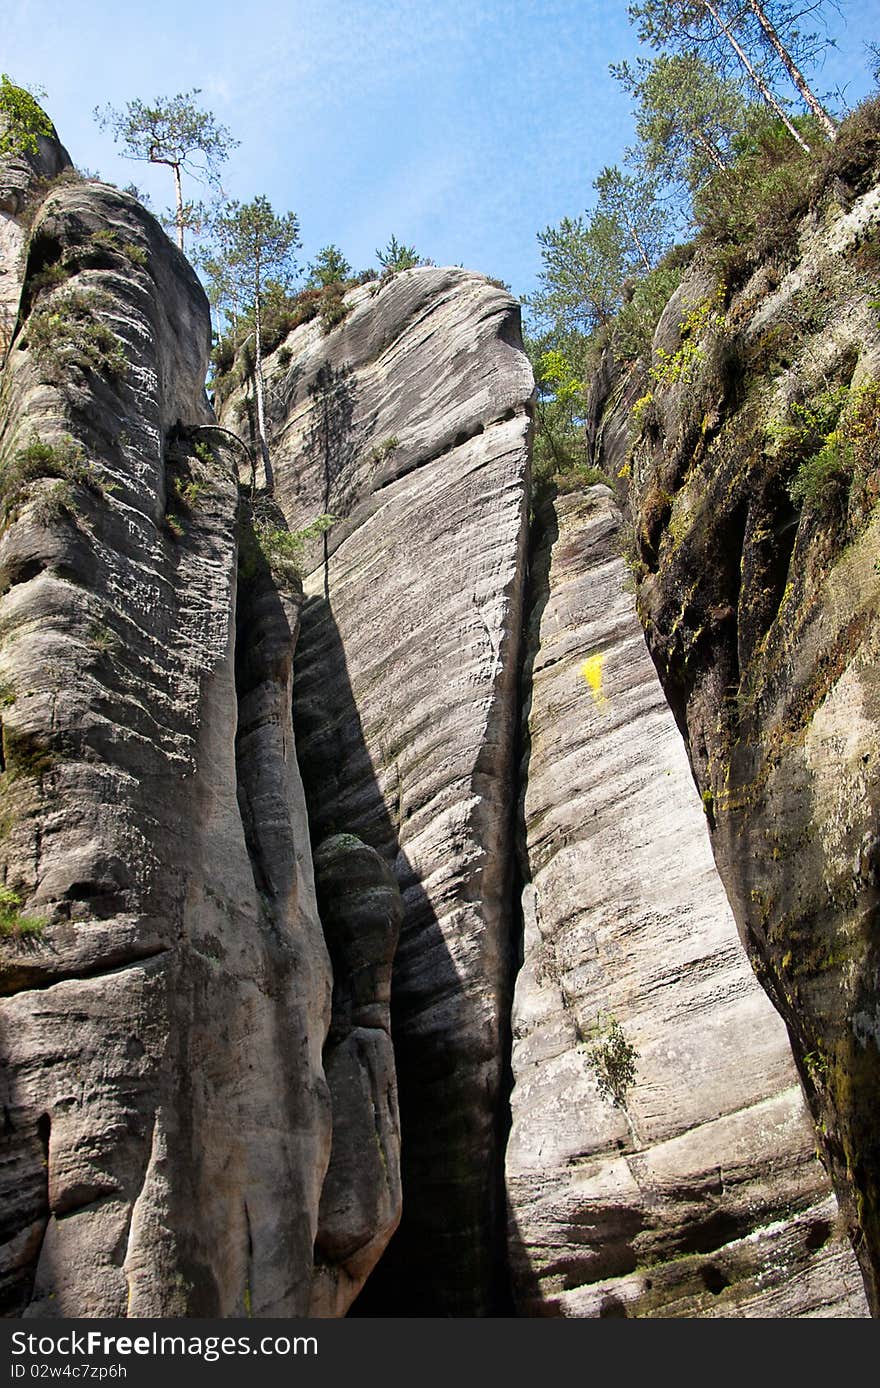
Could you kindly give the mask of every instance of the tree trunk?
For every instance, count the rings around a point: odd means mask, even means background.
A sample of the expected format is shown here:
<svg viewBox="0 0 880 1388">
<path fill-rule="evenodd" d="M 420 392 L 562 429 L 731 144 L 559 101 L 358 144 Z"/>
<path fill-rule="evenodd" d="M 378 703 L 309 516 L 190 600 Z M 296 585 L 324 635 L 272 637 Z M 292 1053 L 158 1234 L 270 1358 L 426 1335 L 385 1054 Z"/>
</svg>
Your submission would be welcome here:
<svg viewBox="0 0 880 1388">
<path fill-rule="evenodd" d="M 758 0 L 747 0 L 769 42 L 776 52 L 805 103 L 817 118 L 831 141 L 836 138 L 837 128 L 829 113 L 814 94 L 788 51 L 783 45 L 775 28 Z"/>
<path fill-rule="evenodd" d="M 723 159 L 713 141 L 698 127 L 689 127 L 689 132 L 694 140 L 703 150 L 717 170 L 722 172 L 727 170 L 728 166 Z"/>
<path fill-rule="evenodd" d="M 172 165 L 175 181 L 176 203 L 177 241 L 181 253 L 184 249 L 184 225 L 182 191 L 180 172 L 180 166 L 176 163 Z"/>
<path fill-rule="evenodd" d="M 265 484 L 267 492 L 273 491 L 273 480 L 266 434 L 264 400 L 264 381 L 262 367 L 262 333 L 260 288 L 259 283 L 255 287 L 255 367 L 254 372 L 257 418 L 257 429 L 259 445 L 264 468 Z"/>
<path fill-rule="evenodd" d="M 627 216 L 625 212 L 622 212 L 623 218 L 633 242 L 645 268 L 646 272 L 650 272 L 652 268 L 650 260 L 647 255 L 640 239 L 634 225 Z"/>
<path fill-rule="evenodd" d="M 777 115 L 797 143 L 806 153 L 810 153 L 810 147 L 797 130 L 790 120 L 767 84 L 757 71 L 729 27 L 725 23 L 712 0 L 700 0 L 704 7 L 714 20 L 730 44 L 753 83 L 765 101 Z"/>
</svg>

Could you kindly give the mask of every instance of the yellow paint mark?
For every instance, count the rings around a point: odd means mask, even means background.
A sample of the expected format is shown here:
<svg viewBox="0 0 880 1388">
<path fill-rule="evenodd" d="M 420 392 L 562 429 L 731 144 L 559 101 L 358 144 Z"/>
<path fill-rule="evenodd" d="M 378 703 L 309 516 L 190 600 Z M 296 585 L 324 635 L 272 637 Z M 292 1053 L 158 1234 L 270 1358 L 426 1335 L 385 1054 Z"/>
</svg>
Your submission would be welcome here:
<svg viewBox="0 0 880 1388">
<path fill-rule="evenodd" d="M 594 702 L 597 706 L 607 703 L 607 698 L 602 689 L 603 669 L 605 657 L 603 653 L 596 653 L 585 661 L 581 668 L 581 672 L 591 691 Z"/>
</svg>

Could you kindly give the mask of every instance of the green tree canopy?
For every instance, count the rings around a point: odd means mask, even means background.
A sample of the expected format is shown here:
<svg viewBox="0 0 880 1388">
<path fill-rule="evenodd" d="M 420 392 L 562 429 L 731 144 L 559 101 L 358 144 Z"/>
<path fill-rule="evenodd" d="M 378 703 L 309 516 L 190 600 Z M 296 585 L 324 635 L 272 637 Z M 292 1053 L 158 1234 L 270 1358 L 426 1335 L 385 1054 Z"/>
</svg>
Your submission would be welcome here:
<svg viewBox="0 0 880 1388">
<path fill-rule="evenodd" d="M 175 189 L 175 208 L 172 219 L 177 231 L 178 246 L 184 250 L 184 229 L 201 223 L 205 214 L 201 204 L 184 201 L 182 189 L 182 170 L 200 182 L 219 187 L 219 168 L 237 144 L 226 127 L 218 123 L 213 115 L 197 106 L 195 99 L 200 93 L 200 88 L 171 97 L 158 97 L 152 105 L 135 98 L 119 110 L 109 106 L 95 109 L 95 116 L 102 129 L 110 127 L 115 142 L 121 143 L 126 158 L 164 165 L 172 169 Z"/>
<path fill-rule="evenodd" d="M 636 25 L 639 38 L 654 49 L 681 53 L 699 57 L 725 74 L 740 69 L 800 146 L 809 148 L 788 115 L 785 101 L 775 88 L 783 72 L 796 89 L 805 106 L 816 116 L 829 139 L 836 134 L 835 122 L 808 84 L 802 68 L 814 62 L 834 41 L 815 32 L 805 33 L 798 25 L 807 9 L 785 0 L 641 0 L 628 6 L 629 19 Z M 834 0 L 812 0 L 807 11 L 821 19 L 821 14 Z"/>
<path fill-rule="evenodd" d="M 320 249 L 309 266 L 306 287 L 322 289 L 333 283 L 344 283 L 352 277 L 352 267 L 339 247 L 331 244 Z"/>
<path fill-rule="evenodd" d="M 265 470 L 267 489 L 273 485 L 265 425 L 265 391 L 262 366 L 262 324 L 267 292 L 287 293 L 296 272 L 295 252 L 299 245 L 299 222 L 294 213 L 277 216 L 266 197 L 261 194 L 248 203 L 230 202 L 214 224 L 215 250 L 203 263 L 219 301 L 240 315 L 252 314 L 254 327 L 254 380 L 257 415 L 257 435 Z"/>
<path fill-rule="evenodd" d="M 609 216 L 623 228 L 629 240 L 637 263 L 645 272 L 649 271 L 668 244 L 667 214 L 658 203 L 656 180 L 649 176 L 623 173 L 617 166 L 605 166 L 595 180 L 593 186 L 598 193 L 597 214 Z"/>
<path fill-rule="evenodd" d="M 603 169 L 593 184 L 598 196 L 594 212 L 574 219 L 564 218 L 557 227 L 546 228 L 538 237 L 543 265 L 539 278 L 540 289 L 525 301 L 542 327 L 561 335 L 575 333 L 591 336 L 599 328 L 608 328 L 624 302 L 626 282 L 633 276 L 649 272 L 669 245 L 668 213 L 656 200 L 656 182 L 649 177 L 626 174 L 614 165 Z"/>
<path fill-rule="evenodd" d="M 746 105 L 739 82 L 726 77 L 694 53 L 662 54 L 653 60 L 637 59 L 634 67 L 626 62 L 611 66 L 611 71 L 635 100 L 635 129 L 639 143 L 634 155 L 646 170 L 672 185 L 681 184 L 691 196 L 713 172 L 724 170 L 731 161 L 733 142 L 745 125 Z"/>
<path fill-rule="evenodd" d="M 38 140 L 40 136 L 47 137 L 54 133 L 52 123 L 31 91 L 14 83 L 5 72 L 0 79 L 0 157 L 38 153 Z"/>
</svg>

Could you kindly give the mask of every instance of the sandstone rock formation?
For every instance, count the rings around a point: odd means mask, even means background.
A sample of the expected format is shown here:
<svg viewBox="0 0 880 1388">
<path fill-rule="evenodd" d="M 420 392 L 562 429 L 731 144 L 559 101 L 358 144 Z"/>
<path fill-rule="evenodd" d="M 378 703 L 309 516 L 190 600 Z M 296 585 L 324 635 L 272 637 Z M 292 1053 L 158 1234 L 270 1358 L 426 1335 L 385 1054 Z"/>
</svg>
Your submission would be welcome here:
<svg viewBox="0 0 880 1388">
<path fill-rule="evenodd" d="M 67 152 L 54 137 L 36 136 L 36 153 L 26 153 L 0 161 L 0 355 L 4 355 L 11 340 L 17 315 L 24 272 L 28 214 L 33 208 L 35 185 L 46 184 L 73 167 Z"/>
<path fill-rule="evenodd" d="M 267 366 L 276 497 L 292 529 L 325 512 L 339 517 L 308 575 L 295 679 L 295 725 L 314 842 L 336 833 L 356 834 L 393 866 L 406 908 L 394 967 L 391 1014 L 398 1075 L 403 1145 L 402 1225 L 356 1306 L 358 1313 L 483 1315 L 501 1306 L 504 1292 L 500 1122 L 504 1037 L 508 1013 L 512 913 L 510 828 L 527 500 L 530 370 L 519 346 L 518 310 L 506 292 L 463 270 L 419 269 L 351 292 L 346 320 L 326 336 L 318 319 L 297 329 Z M 241 418 L 241 396 L 233 396 L 222 421 Z"/>
<path fill-rule="evenodd" d="M 876 680 L 875 465 L 830 517 L 788 501 L 790 400 L 842 383 L 864 437 L 880 351 L 856 254 L 840 273 L 845 314 L 768 377 L 767 342 L 877 222 L 870 194 L 821 228 L 788 280 L 754 282 L 723 306 L 705 269 L 694 270 L 659 327 L 673 353 L 687 302 L 708 300 L 693 379 L 664 384 L 631 416 L 646 382 L 607 363 L 593 401 L 597 457 L 629 494 L 639 608 L 667 698 L 645 648 L 618 548 L 621 519 L 603 488 L 545 509 L 528 571 L 531 378 L 510 294 L 475 273 L 424 266 L 337 294 L 330 312 L 298 325 L 265 361 L 274 489 L 239 487 L 240 448 L 219 428 L 203 390 L 209 343 L 208 303 L 189 265 L 132 197 L 72 174 L 45 187 L 67 156 L 50 140 L 37 158 L 0 171 L 0 269 L 10 338 L 0 380 L 0 1298 L 9 1316 L 674 1315 L 859 1316 L 865 1303 L 780 1021 L 750 972 L 707 847 L 707 827 L 751 959 L 785 1018 L 864 1270 L 873 1275 L 876 1171 Z M 247 434 L 252 402 L 241 384 L 223 403 L 220 426 Z M 306 547 L 303 582 L 291 562 L 297 531 L 322 514 L 333 527 Z M 743 414 L 736 352 L 752 373 Z"/>
<path fill-rule="evenodd" d="M 393 1045 L 390 1033 L 391 970 L 404 909 L 396 877 L 381 855 L 353 835 L 339 834 L 324 840 L 314 854 L 320 914 L 331 957 L 334 981 L 332 1022 L 324 1053 L 324 1066 L 331 1095 L 333 1128 L 330 1164 L 322 1187 L 310 1316 L 343 1316 L 378 1260 L 400 1220 L 402 1201 L 400 1174 L 400 1130 Z"/>
<path fill-rule="evenodd" d="M 209 341 L 207 302 L 193 272 L 135 200 L 101 185 L 71 183 L 51 190 L 33 225 L 19 328 L 5 369 L 0 444 L 6 522 L 0 542 L 2 660 L 2 967 L 4 1308 L 25 1316 L 303 1314 L 308 1309 L 319 1196 L 330 1145 L 330 1111 L 320 1056 L 330 1005 L 330 969 L 318 920 L 290 723 L 290 660 L 298 611 L 265 603 L 249 628 L 253 651 L 238 649 L 242 694 L 240 737 L 249 775 L 237 778 L 234 614 L 237 484 L 223 457 L 193 443 L 192 428 L 210 420 L 203 388 Z"/>
<path fill-rule="evenodd" d="M 880 575 L 877 568 L 880 435 L 880 339 L 875 308 L 880 189 L 839 182 L 827 207 L 806 220 L 788 264 L 761 266 L 731 295 L 705 264 L 696 263 L 667 307 L 654 338 L 674 367 L 650 379 L 607 373 L 596 402 L 596 458 L 610 477 L 625 476 L 636 527 L 632 552 L 638 575 L 638 606 L 668 699 L 687 741 L 691 764 L 710 816 L 715 857 L 756 970 L 788 1024 L 822 1143 L 876 1311 L 880 1260 L 880 1143 L 876 1106 L 880 1072 L 878 965 L 878 654 L 880 650 Z"/>
<path fill-rule="evenodd" d="M 703 812 L 682 742 L 644 642 L 620 548 L 622 520 L 606 487 L 548 502 L 538 518 L 543 534 L 532 564 L 533 605 L 526 637 L 529 684 L 523 815 L 526 867 L 524 955 L 514 998 L 512 1126 L 506 1157 L 512 1273 L 520 1313 L 547 1316 L 789 1316 L 865 1314 L 864 1290 L 851 1247 L 842 1231 L 828 1177 L 815 1158 L 815 1141 L 784 1026 L 752 973 L 713 863 Z"/>
</svg>

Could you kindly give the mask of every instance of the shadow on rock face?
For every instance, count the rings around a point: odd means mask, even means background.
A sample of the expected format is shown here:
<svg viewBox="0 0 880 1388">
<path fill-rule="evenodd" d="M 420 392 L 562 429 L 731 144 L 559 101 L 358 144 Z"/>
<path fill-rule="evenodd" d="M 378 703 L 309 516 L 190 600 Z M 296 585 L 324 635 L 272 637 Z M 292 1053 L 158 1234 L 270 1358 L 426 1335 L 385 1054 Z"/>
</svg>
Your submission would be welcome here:
<svg viewBox="0 0 880 1388">
<path fill-rule="evenodd" d="M 375 890 L 391 896 L 390 874 L 400 886 L 404 915 L 391 987 L 390 1013 L 402 1132 L 402 1221 L 349 1315 L 370 1317 L 504 1314 L 506 1286 L 498 1251 L 502 1246 L 497 1171 L 485 1155 L 493 1149 L 493 1114 L 486 1114 L 485 1087 L 479 1062 L 455 1044 L 456 1032 L 465 1026 L 470 1003 L 445 943 L 437 916 L 399 841 L 399 826 L 392 821 L 367 748 L 331 603 L 316 597 L 304 605 L 294 684 L 294 717 L 298 754 L 306 792 L 320 890 L 337 898 L 325 926 L 334 963 L 344 956 L 350 974 L 334 995 L 334 1030 L 348 1014 L 357 1029 L 360 1005 L 356 953 L 364 948 L 356 928 L 360 907 L 339 920 L 340 873 L 353 886 L 363 871 L 378 876 L 375 857 L 386 866 Z M 333 1030 L 324 1056 L 330 1084 L 351 1082 Z M 368 973 L 376 964 L 363 957 L 359 966 Z"/>
</svg>

